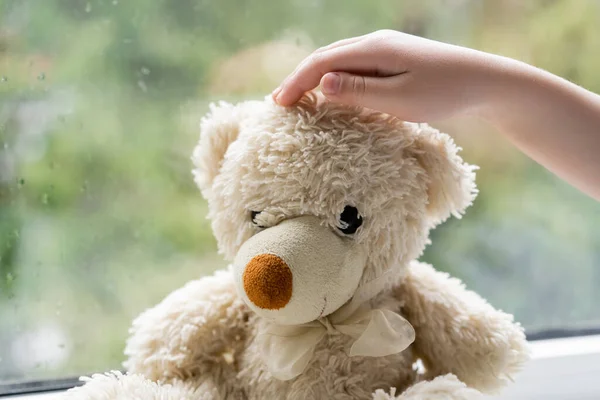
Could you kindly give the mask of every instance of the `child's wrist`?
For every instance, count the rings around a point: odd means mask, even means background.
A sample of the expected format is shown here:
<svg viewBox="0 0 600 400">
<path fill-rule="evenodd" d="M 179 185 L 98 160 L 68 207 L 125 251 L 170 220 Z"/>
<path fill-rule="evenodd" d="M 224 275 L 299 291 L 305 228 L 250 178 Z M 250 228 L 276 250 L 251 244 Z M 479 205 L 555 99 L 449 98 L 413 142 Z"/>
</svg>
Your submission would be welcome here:
<svg viewBox="0 0 600 400">
<path fill-rule="evenodd" d="M 532 91 L 531 85 L 535 85 L 535 73 L 533 68 L 524 63 L 513 59 L 489 54 L 485 54 L 477 60 L 478 68 L 474 78 L 475 103 L 471 108 L 471 113 L 493 124 L 498 124 L 506 113 L 519 108 L 519 104 L 524 103 L 524 97 L 531 94 L 523 91 Z"/>
</svg>

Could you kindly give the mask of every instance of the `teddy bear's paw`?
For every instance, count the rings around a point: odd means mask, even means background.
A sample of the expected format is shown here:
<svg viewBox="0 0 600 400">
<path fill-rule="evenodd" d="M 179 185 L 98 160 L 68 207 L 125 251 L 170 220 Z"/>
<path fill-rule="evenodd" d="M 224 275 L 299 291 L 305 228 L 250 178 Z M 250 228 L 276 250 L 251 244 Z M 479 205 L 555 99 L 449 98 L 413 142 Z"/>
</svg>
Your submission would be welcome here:
<svg viewBox="0 0 600 400">
<path fill-rule="evenodd" d="M 377 390 L 373 395 L 373 400 L 471 400 L 482 399 L 483 395 L 478 391 L 468 387 L 455 376 L 449 373 L 448 375 L 440 376 L 430 381 L 424 381 L 414 385 L 401 394 L 397 394 L 394 387 L 388 393 L 381 389 Z"/>
<path fill-rule="evenodd" d="M 80 379 L 86 383 L 83 386 L 74 388 L 67 391 L 60 399 L 68 400 L 72 399 L 83 400 L 170 400 L 193 399 L 210 400 L 219 398 L 214 386 L 210 387 L 204 384 L 198 387 L 193 387 L 182 382 L 176 381 L 169 384 L 162 384 L 151 381 L 138 374 L 123 374 L 117 370 L 112 372 L 103 374 L 96 374 L 91 377 L 83 377 Z"/>
</svg>

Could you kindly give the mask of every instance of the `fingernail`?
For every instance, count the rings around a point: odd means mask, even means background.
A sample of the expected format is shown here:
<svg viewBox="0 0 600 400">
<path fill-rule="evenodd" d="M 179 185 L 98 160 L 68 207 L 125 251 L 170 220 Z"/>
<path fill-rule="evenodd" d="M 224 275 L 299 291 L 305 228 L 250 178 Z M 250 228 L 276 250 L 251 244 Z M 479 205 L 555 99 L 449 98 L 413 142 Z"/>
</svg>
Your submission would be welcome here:
<svg viewBox="0 0 600 400">
<path fill-rule="evenodd" d="M 322 92 L 327 95 L 333 95 L 339 92 L 341 83 L 341 78 L 339 74 L 335 73 L 329 73 L 324 76 L 322 87 Z"/>
<path fill-rule="evenodd" d="M 282 93 L 282 91 L 281 91 L 276 95 L 275 100 L 276 103 L 281 105 Z"/>
<path fill-rule="evenodd" d="M 272 95 L 271 93 L 273 99 L 276 100 L 277 96 L 281 91 L 281 86 L 277 87 L 272 93 Z"/>
</svg>

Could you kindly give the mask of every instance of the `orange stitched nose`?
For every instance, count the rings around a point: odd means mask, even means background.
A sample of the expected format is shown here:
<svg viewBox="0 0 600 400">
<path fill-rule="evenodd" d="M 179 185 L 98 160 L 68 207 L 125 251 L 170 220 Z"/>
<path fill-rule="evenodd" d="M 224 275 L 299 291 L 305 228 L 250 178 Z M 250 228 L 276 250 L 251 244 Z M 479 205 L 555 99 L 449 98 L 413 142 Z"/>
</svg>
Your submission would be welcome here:
<svg viewBox="0 0 600 400">
<path fill-rule="evenodd" d="M 276 310 L 284 307 L 289 301 L 292 295 L 292 273 L 290 269 L 284 261 L 276 255 L 268 254 L 261 254 L 252 258 L 247 265 L 243 274 L 243 283 L 244 289 L 249 299 L 257 306 L 263 309 Z"/>
</svg>

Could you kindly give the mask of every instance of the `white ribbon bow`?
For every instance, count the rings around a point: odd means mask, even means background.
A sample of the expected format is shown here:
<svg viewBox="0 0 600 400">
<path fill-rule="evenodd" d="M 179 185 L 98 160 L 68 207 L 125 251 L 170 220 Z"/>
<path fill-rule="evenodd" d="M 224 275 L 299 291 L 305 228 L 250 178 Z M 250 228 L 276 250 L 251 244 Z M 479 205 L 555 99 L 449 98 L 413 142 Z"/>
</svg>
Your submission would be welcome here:
<svg viewBox="0 0 600 400">
<path fill-rule="evenodd" d="M 279 380 L 289 380 L 295 378 L 303 372 L 310 361 L 317 345 L 327 334 L 344 334 L 355 339 L 348 356 L 365 356 L 380 357 L 398 353 L 406 349 L 415 339 L 415 331 L 409 322 L 398 314 L 386 309 L 372 309 L 368 306 L 362 305 L 352 312 L 352 308 L 343 307 L 332 315 L 306 324 L 291 326 L 269 325 L 266 330 L 259 335 L 259 350 L 270 373 Z"/>
</svg>

